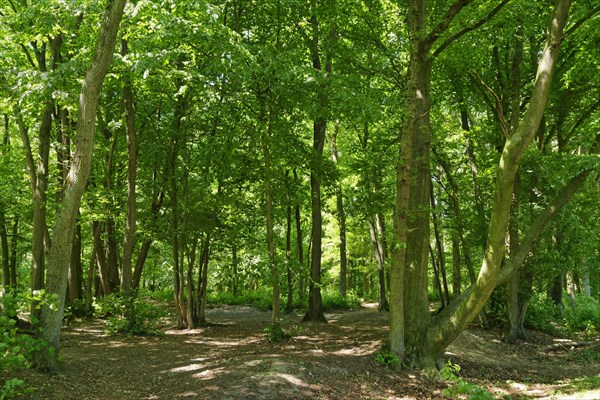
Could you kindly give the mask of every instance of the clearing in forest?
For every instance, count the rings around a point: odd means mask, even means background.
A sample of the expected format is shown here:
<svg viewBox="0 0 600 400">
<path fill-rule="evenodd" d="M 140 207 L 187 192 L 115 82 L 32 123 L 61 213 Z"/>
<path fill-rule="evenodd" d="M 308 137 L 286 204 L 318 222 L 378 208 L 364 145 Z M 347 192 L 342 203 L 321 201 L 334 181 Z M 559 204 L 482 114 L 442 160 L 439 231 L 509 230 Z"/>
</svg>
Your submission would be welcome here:
<svg viewBox="0 0 600 400">
<path fill-rule="evenodd" d="M 396 373 L 376 362 L 374 357 L 387 335 L 387 314 L 368 307 L 355 311 L 343 311 L 327 314 L 328 325 L 299 324 L 301 314 L 284 315 L 282 326 L 294 335 L 291 339 L 278 343 L 267 342 L 264 330 L 271 320 L 268 312 L 242 306 L 224 306 L 208 310 L 209 326 L 192 330 L 166 330 L 163 336 L 147 337 L 105 336 L 103 320 L 79 321 L 63 331 L 63 374 L 51 377 L 32 370 L 23 372 L 22 376 L 35 391 L 28 399 L 275 399 L 432 399 L 445 398 L 441 391 L 448 385 L 430 382 L 415 372 Z M 529 339 L 513 346 L 501 343 L 498 331 L 483 331 L 475 328 L 466 332 L 449 348 L 447 355 L 452 362 L 461 366 L 460 375 L 467 381 L 492 391 L 497 397 L 549 399 L 600 399 L 600 345 L 597 337 L 595 344 L 572 348 L 560 339 L 534 331 L 529 332 Z"/>
</svg>

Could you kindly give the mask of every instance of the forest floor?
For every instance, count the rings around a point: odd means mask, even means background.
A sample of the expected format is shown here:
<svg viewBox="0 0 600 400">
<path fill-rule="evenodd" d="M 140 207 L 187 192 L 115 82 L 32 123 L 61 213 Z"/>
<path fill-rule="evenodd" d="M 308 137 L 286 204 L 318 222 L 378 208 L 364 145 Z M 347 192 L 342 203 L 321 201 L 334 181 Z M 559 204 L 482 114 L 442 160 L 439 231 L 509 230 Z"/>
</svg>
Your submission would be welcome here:
<svg viewBox="0 0 600 400">
<path fill-rule="evenodd" d="M 77 321 L 63 331 L 62 347 L 63 373 L 53 377 L 30 370 L 19 374 L 35 392 L 22 399 L 66 400 L 77 399 L 408 399 L 443 399 L 442 389 L 447 385 L 429 381 L 417 372 L 395 372 L 377 363 L 374 358 L 387 334 L 387 313 L 378 312 L 372 306 L 356 311 L 343 311 L 326 314 L 329 324 L 300 324 L 301 314 L 284 315 L 282 327 L 295 333 L 292 338 L 279 343 L 266 341 L 265 329 L 270 319 L 269 312 L 242 306 L 223 306 L 209 309 L 206 316 L 212 325 L 194 330 L 167 329 L 162 336 L 134 337 L 105 335 L 103 320 Z M 529 332 L 528 339 L 512 346 L 501 343 L 499 331 L 486 331 L 474 328 L 463 334 L 448 350 L 447 355 L 452 362 L 461 366 L 460 375 L 468 382 L 479 385 L 491 391 L 498 397 L 548 399 L 600 399 L 600 374 L 599 345 L 578 348 L 562 347 L 548 351 L 549 347 L 565 340 L 534 331 Z"/>
</svg>

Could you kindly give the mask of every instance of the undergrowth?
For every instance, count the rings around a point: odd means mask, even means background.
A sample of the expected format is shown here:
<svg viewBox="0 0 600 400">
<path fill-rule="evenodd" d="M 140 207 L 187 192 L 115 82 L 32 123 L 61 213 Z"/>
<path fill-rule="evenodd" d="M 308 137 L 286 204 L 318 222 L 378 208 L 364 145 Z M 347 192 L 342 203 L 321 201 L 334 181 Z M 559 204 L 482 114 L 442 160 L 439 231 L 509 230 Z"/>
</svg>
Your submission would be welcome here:
<svg viewBox="0 0 600 400">
<path fill-rule="evenodd" d="M 44 305 L 51 307 L 56 307 L 56 297 L 47 295 L 42 291 L 36 291 L 32 294 L 28 293 L 20 293 L 16 294 L 8 293 L 0 298 L 0 373 L 4 375 L 11 372 L 30 368 L 35 355 L 47 347 L 46 341 L 31 334 L 22 331 L 17 327 L 18 313 L 27 309 L 34 303 L 37 310 Z M 12 399 L 25 393 L 31 393 L 32 389 L 28 388 L 24 380 L 17 378 L 9 378 L 0 383 L 0 399 Z"/>
<path fill-rule="evenodd" d="M 107 319 L 106 333 L 111 334 L 150 335 L 162 335 L 162 319 L 167 314 L 164 308 L 150 301 L 149 297 L 145 293 L 141 293 L 136 296 L 130 297 L 126 297 L 118 293 L 114 293 L 97 299 L 94 304 L 94 317 Z"/>
</svg>

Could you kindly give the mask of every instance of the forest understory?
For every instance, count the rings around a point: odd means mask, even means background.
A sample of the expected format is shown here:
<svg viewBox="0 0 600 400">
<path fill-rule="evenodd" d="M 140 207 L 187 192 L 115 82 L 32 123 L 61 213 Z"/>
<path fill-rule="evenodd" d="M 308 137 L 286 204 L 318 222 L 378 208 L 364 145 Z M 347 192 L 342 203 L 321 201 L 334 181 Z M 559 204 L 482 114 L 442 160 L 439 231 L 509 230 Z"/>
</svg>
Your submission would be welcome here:
<svg viewBox="0 0 600 400">
<path fill-rule="evenodd" d="M 266 339 L 265 328 L 269 325 L 270 313 L 246 306 L 218 306 L 207 311 L 208 326 L 191 330 L 176 330 L 174 321 L 166 319 L 164 336 L 106 336 L 104 320 L 74 320 L 63 332 L 62 349 L 63 373 L 52 377 L 34 370 L 22 371 L 18 373 L 34 391 L 22 399 L 255 399 L 440 399 L 447 398 L 443 391 L 449 384 L 431 382 L 415 371 L 396 372 L 378 363 L 375 357 L 387 335 L 388 313 L 377 311 L 375 305 L 367 305 L 358 311 L 342 311 L 326 314 L 329 324 L 300 324 L 301 313 L 283 315 L 282 328 L 293 336 L 279 343 L 271 343 Z M 562 338 L 535 331 L 527 331 L 527 338 L 516 345 L 503 344 L 500 330 L 483 330 L 473 324 L 447 351 L 446 356 L 454 364 L 460 365 L 459 375 L 470 384 L 485 388 L 497 398 L 525 399 L 600 399 L 600 337 L 587 338 L 587 346 L 574 347 L 570 345 L 576 338 Z"/>
</svg>

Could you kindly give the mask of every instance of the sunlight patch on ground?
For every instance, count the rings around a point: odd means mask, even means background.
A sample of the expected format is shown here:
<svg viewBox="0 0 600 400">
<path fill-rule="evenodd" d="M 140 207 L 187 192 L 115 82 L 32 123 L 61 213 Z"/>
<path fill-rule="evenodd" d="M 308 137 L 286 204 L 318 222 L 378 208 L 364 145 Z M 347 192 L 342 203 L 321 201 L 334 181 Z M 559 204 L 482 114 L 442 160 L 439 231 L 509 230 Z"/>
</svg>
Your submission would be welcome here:
<svg viewBox="0 0 600 400">
<path fill-rule="evenodd" d="M 201 369 L 205 367 L 205 365 L 201 364 L 191 364 L 180 367 L 173 368 L 168 371 L 173 372 L 187 372 L 196 371 Z"/>
<path fill-rule="evenodd" d="M 355 356 L 363 356 L 372 354 L 381 347 L 381 341 L 376 341 L 369 344 L 363 346 L 343 349 L 330 353 L 336 355 Z"/>
<path fill-rule="evenodd" d="M 213 379 L 218 375 L 222 373 L 227 372 L 227 369 L 224 367 L 219 367 L 221 368 L 208 369 L 192 375 L 194 376 L 192 377 L 202 380 L 208 380 Z"/>
</svg>

